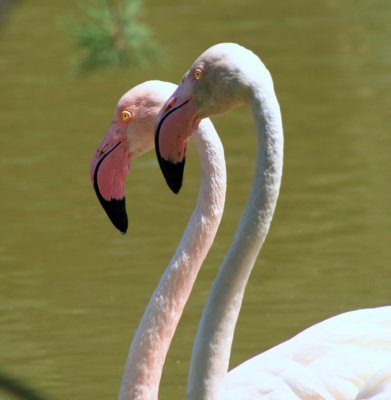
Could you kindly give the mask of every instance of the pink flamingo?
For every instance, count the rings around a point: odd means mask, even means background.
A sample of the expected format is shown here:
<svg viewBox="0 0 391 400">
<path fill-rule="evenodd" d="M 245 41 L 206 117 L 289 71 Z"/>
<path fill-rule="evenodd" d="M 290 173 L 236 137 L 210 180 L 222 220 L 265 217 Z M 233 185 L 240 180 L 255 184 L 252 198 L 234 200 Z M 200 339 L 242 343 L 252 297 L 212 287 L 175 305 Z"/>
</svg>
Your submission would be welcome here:
<svg viewBox="0 0 391 400">
<path fill-rule="evenodd" d="M 148 400 L 157 399 L 159 384 L 166 355 L 176 327 L 200 267 L 212 243 L 222 216 L 224 206 L 226 185 L 226 176 L 224 154 L 221 143 L 210 121 L 205 119 L 199 126 L 194 141 L 200 156 L 201 166 L 201 184 L 196 206 L 179 245 L 151 298 L 132 341 L 124 370 L 119 396 L 123 400 Z M 97 196 L 115 226 L 122 232 L 126 232 L 127 226 L 124 185 L 133 158 L 154 148 L 154 137 L 153 124 L 160 108 L 175 86 L 171 84 L 152 80 L 130 90 L 119 100 L 113 120 L 91 163 L 90 174 Z"/>
<path fill-rule="evenodd" d="M 283 160 L 283 133 L 280 110 L 269 71 L 254 53 L 236 44 L 219 44 L 205 51 L 193 64 L 174 93 L 163 106 L 156 124 L 156 151 L 162 171 L 168 184 L 175 193 L 181 188 L 187 143 L 202 118 L 229 111 L 244 103 L 249 103 L 255 120 L 257 136 L 257 161 L 252 190 L 233 242 L 214 283 L 203 314 L 193 349 L 187 393 L 188 399 L 199 400 L 236 399 L 353 399 L 364 382 L 391 358 L 391 306 L 354 311 L 331 318 L 304 331 L 293 338 L 245 362 L 227 374 L 233 336 L 245 288 L 252 268 L 267 235 L 279 193 Z"/>
</svg>

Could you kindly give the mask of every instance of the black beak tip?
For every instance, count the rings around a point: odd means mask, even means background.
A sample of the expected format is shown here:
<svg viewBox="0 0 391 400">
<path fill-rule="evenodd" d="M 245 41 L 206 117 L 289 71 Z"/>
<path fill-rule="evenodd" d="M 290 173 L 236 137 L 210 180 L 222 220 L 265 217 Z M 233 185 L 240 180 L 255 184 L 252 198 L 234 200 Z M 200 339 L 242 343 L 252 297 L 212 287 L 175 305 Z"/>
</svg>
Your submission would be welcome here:
<svg viewBox="0 0 391 400">
<path fill-rule="evenodd" d="M 185 161 L 185 159 L 182 161 L 177 163 L 173 163 L 162 158 L 159 158 L 160 166 L 167 183 L 170 189 L 176 194 L 178 194 L 182 186 Z"/>
<path fill-rule="evenodd" d="M 94 186 L 95 191 L 100 203 L 104 209 L 110 220 L 117 229 L 123 234 L 127 233 L 128 225 L 128 218 L 126 210 L 126 206 L 125 197 L 121 199 L 114 199 L 108 200 L 104 199 L 99 190 L 96 183 Z"/>
<path fill-rule="evenodd" d="M 118 199 L 111 199 L 110 201 L 102 200 L 101 203 L 109 218 L 115 227 L 123 234 L 127 233 L 128 225 L 128 219 L 127 215 L 125 202 L 125 198 L 117 200 Z"/>
</svg>

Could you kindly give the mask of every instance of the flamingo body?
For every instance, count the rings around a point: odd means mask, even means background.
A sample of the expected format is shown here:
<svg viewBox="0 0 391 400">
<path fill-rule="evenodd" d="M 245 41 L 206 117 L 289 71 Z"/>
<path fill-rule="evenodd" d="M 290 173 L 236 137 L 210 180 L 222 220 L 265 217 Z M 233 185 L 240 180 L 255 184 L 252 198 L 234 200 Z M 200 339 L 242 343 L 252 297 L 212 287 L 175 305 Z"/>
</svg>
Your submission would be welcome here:
<svg viewBox="0 0 391 400">
<path fill-rule="evenodd" d="M 389 362 L 376 371 L 365 383 L 361 388 L 355 400 L 387 400 L 391 399 L 391 365 Z"/>
<path fill-rule="evenodd" d="M 246 361 L 229 372 L 225 377 L 221 399 L 323 399 L 332 400 L 355 399 L 359 389 L 367 382 L 380 366 L 387 365 L 391 357 L 391 306 L 357 310 L 335 316 L 310 327 L 289 340 Z"/>
<path fill-rule="evenodd" d="M 201 178 L 200 191 L 195 208 L 176 251 L 168 265 L 151 297 L 131 343 L 120 388 L 119 400 L 156 400 L 158 396 L 159 384 L 166 355 L 177 325 L 199 270 L 213 241 L 220 222 L 224 206 L 226 185 L 226 177 L 224 153 L 222 145 L 210 120 L 204 120 L 199 125 L 193 141 L 199 153 L 201 165 Z M 150 81 L 139 85 L 127 92 L 119 101 L 114 114 L 114 118 L 102 142 L 95 153 L 91 165 L 90 174 L 98 197 L 108 215 L 116 227 L 124 233 L 125 178 L 130 168 L 131 160 L 154 148 L 154 139 L 153 124 L 160 108 L 175 86 L 166 82 Z M 119 201 L 106 189 L 108 187 L 121 187 Z M 121 199 L 121 209 L 116 206 Z"/>
<path fill-rule="evenodd" d="M 249 104 L 254 117 L 257 136 L 257 156 L 256 169 L 251 194 L 242 216 L 231 247 L 226 256 L 215 280 L 202 316 L 193 349 L 187 392 L 189 400 L 245 399 L 282 400 L 339 400 L 354 399 L 365 382 L 371 381 L 370 388 L 379 380 L 384 383 L 384 376 L 370 378 L 391 359 L 391 306 L 355 311 L 339 315 L 309 328 L 293 338 L 245 362 L 228 373 L 228 366 L 234 332 L 247 282 L 256 259 L 268 232 L 278 197 L 282 172 L 283 136 L 280 110 L 270 74 L 260 59 L 252 52 L 236 44 L 222 43 L 211 47 L 199 56 L 184 76 L 181 83 L 162 108 L 156 124 L 156 150 L 166 181 L 171 188 L 181 187 L 181 170 L 175 171 L 176 165 L 184 163 L 184 152 L 175 152 L 179 148 L 184 148 L 201 118 L 229 111 L 242 104 Z"/>
</svg>

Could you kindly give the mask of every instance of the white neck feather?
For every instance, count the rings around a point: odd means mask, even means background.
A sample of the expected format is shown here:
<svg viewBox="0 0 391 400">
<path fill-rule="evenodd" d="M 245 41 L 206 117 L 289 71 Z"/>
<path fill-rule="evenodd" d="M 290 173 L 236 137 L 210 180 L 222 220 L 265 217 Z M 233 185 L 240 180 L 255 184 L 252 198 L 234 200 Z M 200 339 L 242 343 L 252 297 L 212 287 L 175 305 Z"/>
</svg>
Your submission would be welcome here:
<svg viewBox="0 0 391 400">
<path fill-rule="evenodd" d="M 231 247 L 225 258 L 213 286 L 202 316 L 193 349 L 187 392 L 188 399 L 195 400 L 217 400 L 222 382 L 228 370 L 230 353 L 235 329 L 246 285 L 251 271 L 268 232 L 278 197 L 282 173 L 283 153 L 283 134 L 280 110 L 274 91 L 270 75 L 264 66 L 263 83 L 252 84 L 252 88 L 250 102 L 255 120 L 257 135 L 257 160 L 254 180 L 249 200 L 243 213 Z"/>
<path fill-rule="evenodd" d="M 204 120 L 200 125 L 198 132 L 193 138 L 199 153 L 201 164 L 201 186 L 196 207 L 189 222 L 175 254 L 169 264 L 150 300 L 131 344 L 128 357 L 126 363 L 119 395 L 119 400 L 156 400 L 164 362 L 169 346 L 199 270 L 213 241 L 222 216 L 224 206 L 226 186 L 226 174 L 223 148 L 216 132 L 210 120 Z"/>
</svg>

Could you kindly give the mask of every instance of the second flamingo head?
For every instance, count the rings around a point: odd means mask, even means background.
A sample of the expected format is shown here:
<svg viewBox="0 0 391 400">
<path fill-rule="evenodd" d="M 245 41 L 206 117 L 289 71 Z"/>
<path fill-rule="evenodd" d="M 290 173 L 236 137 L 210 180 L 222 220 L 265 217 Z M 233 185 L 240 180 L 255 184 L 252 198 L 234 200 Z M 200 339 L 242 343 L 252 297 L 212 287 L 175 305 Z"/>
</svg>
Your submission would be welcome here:
<svg viewBox="0 0 391 400">
<path fill-rule="evenodd" d="M 128 220 L 125 201 L 125 180 L 130 170 L 132 159 L 154 148 L 154 122 L 159 111 L 164 102 L 177 86 L 166 82 L 156 81 L 148 81 L 133 88 L 123 95 L 116 106 L 113 119 L 102 141 L 95 152 L 90 165 L 90 177 L 97 196 L 100 202 L 114 226 L 125 234 L 128 227 Z"/>
</svg>

